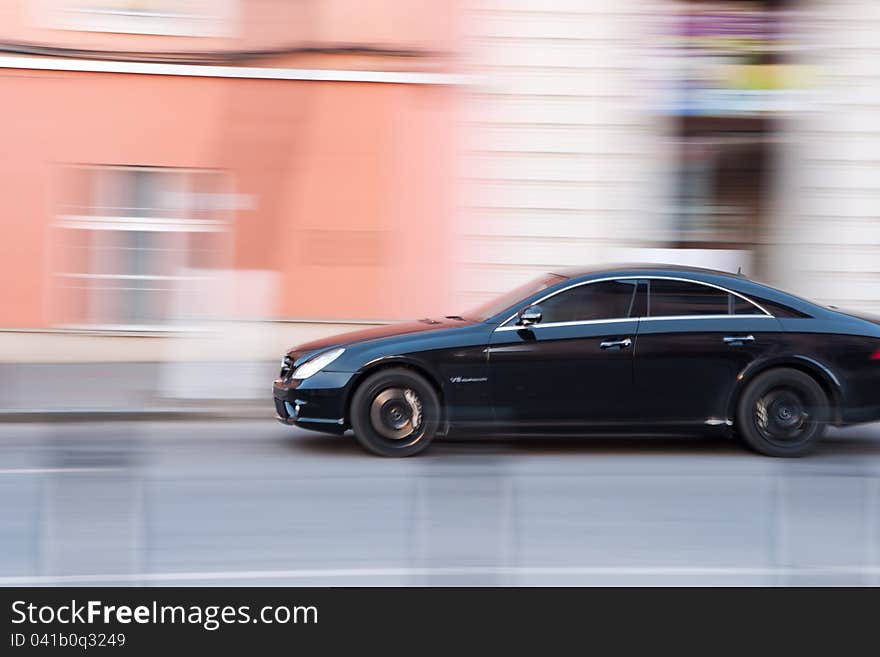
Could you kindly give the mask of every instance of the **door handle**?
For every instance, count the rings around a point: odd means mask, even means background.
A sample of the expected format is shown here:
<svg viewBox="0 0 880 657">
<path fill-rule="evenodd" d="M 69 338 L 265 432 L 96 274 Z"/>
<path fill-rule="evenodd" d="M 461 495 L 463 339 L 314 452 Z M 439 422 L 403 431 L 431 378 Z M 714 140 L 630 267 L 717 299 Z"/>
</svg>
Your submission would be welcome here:
<svg viewBox="0 0 880 657">
<path fill-rule="evenodd" d="M 755 340 L 754 335 L 747 335 L 745 336 L 727 336 L 723 338 L 724 343 L 734 346 L 738 346 L 743 344 L 747 342 L 754 342 Z"/>
<path fill-rule="evenodd" d="M 604 341 L 600 343 L 600 348 L 604 350 L 613 349 L 618 349 L 616 350 L 627 348 L 631 346 L 632 342 L 630 338 L 626 338 L 621 340 L 608 341 Z"/>
</svg>

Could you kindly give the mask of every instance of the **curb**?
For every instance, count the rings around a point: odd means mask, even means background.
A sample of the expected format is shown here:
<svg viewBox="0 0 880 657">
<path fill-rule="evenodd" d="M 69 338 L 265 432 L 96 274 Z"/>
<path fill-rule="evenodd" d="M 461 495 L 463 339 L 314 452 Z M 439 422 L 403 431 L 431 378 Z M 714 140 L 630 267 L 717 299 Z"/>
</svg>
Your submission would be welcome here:
<svg viewBox="0 0 880 657">
<path fill-rule="evenodd" d="M 20 410 L 0 409 L 0 423 L 57 422 L 141 421 L 186 421 L 263 419 L 274 421 L 274 407 L 261 405 L 250 407 L 208 407 L 186 408 L 173 407 L 146 409 L 142 408 L 120 409 L 24 409 Z"/>
</svg>

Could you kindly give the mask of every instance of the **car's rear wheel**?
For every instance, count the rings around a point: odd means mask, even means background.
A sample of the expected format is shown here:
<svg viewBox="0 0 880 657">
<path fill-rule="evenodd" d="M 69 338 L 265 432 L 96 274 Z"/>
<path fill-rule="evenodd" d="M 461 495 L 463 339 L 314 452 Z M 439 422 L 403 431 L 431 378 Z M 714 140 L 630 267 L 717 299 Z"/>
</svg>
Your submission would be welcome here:
<svg viewBox="0 0 880 657">
<path fill-rule="evenodd" d="M 815 449 L 824 432 L 828 416 L 828 400 L 820 385 L 810 376 L 800 371 L 786 368 L 778 368 L 758 375 L 747 387 L 739 400 L 736 422 L 736 430 L 741 439 L 750 447 L 761 454 L 777 457 L 796 457 L 804 455 Z"/>
<path fill-rule="evenodd" d="M 439 397 L 430 383 L 419 374 L 406 368 L 397 367 L 381 370 L 367 377 L 357 388 L 352 398 L 350 413 L 351 423 L 357 440 L 364 448 L 377 455 L 391 457 L 402 457 L 415 455 L 427 448 L 437 432 L 440 422 L 441 409 Z"/>
</svg>

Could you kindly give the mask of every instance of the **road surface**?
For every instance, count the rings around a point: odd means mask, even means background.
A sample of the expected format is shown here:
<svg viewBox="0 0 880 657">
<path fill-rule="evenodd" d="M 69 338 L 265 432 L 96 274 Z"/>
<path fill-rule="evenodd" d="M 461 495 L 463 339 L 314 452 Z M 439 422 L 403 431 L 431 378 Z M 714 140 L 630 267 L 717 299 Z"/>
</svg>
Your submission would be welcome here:
<svg viewBox="0 0 880 657">
<path fill-rule="evenodd" d="M 438 443 L 422 457 L 392 461 L 365 455 L 350 438 L 335 438 L 284 427 L 269 419 L 262 421 L 0 424 L 0 585 L 595 585 L 880 585 L 880 426 L 833 431 L 817 455 L 798 461 L 756 456 L 723 439 L 624 438 Z"/>
</svg>

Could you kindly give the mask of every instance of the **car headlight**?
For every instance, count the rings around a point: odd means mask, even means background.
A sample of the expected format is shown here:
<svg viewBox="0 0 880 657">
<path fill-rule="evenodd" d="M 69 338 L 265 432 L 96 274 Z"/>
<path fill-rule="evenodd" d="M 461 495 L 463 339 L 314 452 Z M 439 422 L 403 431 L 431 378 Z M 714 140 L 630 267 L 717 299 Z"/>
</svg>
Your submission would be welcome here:
<svg viewBox="0 0 880 657">
<path fill-rule="evenodd" d="M 335 348 L 313 357 L 295 369 L 292 376 L 293 379 L 305 379 L 312 376 L 337 359 L 346 350 L 343 348 Z"/>
</svg>

